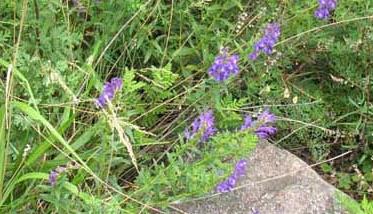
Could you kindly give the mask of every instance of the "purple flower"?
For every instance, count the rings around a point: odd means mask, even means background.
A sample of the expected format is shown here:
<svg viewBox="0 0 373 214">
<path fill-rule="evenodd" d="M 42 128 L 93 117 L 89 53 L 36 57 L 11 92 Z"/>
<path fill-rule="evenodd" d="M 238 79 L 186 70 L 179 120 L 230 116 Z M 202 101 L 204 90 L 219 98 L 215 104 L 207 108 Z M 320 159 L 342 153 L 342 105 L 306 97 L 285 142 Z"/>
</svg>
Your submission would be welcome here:
<svg viewBox="0 0 373 214">
<path fill-rule="evenodd" d="M 233 175 L 234 173 L 235 177 L 240 177 L 245 175 L 246 171 L 247 161 L 243 159 L 239 160 L 236 164 L 235 169 Z"/>
<path fill-rule="evenodd" d="M 276 128 L 271 126 L 267 126 L 263 125 L 264 126 L 261 126 L 255 130 L 256 135 L 261 139 L 267 139 L 271 136 L 275 134 L 277 131 L 277 129 Z"/>
<path fill-rule="evenodd" d="M 328 9 L 324 8 L 318 8 L 315 12 L 315 14 L 314 14 L 316 18 L 321 19 L 325 19 L 329 17 L 330 13 Z"/>
<path fill-rule="evenodd" d="M 122 80 L 119 78 L 112 78 L 111 81 L 108 82 L 104 84 L 103 90 L 99 97 L 97 98 L 96 103 L 97 107 L 102 108 L 106 105 L 108 100 L 110 101 L 113 99 L 116 92 L 117 91 L 119 91 L 122 87 Z"/>
<path fill-rule="evenodd" d="M 219 183 L 216 188 L 216 191 L 220 193 L 230 192 L 232 188 L 232 186 L 230 186 L 228 182 L 224 181 L 220 183 Z"/>
<path fill-rule="evenodd" d="M 272 54 L 274 45 L 276 44 L 279 39 L 281 33 L 280 26 L 278 23 L 272 23 L 268 24 L 264 32 L 264 34 L 262 38 L 254 45 L 254 51 L 248 57 L 252 60 L 256 60 L 260 53 L 261 52 L 266 53 L 264 54 L 268 55 Z"/>
<path fill-rule="evenodd" d="M 270 113 L 268 109 L 264 110 L 258 117 L 258 121 L 259 120 L 263 123 L 271 123 L 275 122 L 276 118 L 274 114 Z"/>
<path fill-rule="evenodd" d="M 201 133 L 202 134 L 200 140 L 200 142 L 204 142 L 208 140 L 208 138 L 209 138 L 215 134 L 217 130 L 216 129 L 214 125 L 214 116 L 212 110 L 207 110 L 209 111 L 204 112 L 201 114 L 192 122 L 190 131 L 189 129 L 185 129 L 185 136 L 188 140 L 189 139 L 193 138 L 197 133 Z"/>
<path fill-rule="evenodd" d="M 237 177 L 235 176 L 230 176 L 226 181 L 229 186 L 234 187 L 235 186 L 237 181 Z"/>
<path fill-rule="evenodd" d="M 51 186 L 55 186 L 55 185 L 57 181 L 58 173 L 56 171 L 52 170 L 49 175 L 49 184 L 50 182 Z"/>
<path fill-rule="evenodd" d="M 331 11 L 335 10 L 335 9 L 337 5 L 337 1 L 335 0 L 319 0 L 319 6 L 317 10 L 315 11 L 314 16 L 319 19 L 327 19 L 330 15 Z"/>
<path fill-rule="evenodd" d="M 235 54 L 231 55 L 230 56 L 227 52 L 227 48 L 222 48 L 219 55 L 215 58 L 214 62 L 208 71 L 209 75 L 213 77 L 215 80 L 220 82 L 224 81 L 230 77 L 230 76 L 235 75 L 239 73 L 239 68 L 237 64 L 239 59 L 239 56 Z"/>
<path fill-rule="evenodd" d="M 122 80 L 120 78 L 114 77 L 116 78 L 112 78 L 111 81 L 112 87 L 116 90 L 120 90 L 122 87 Z"/>
<path fill-rule="evenodd" d="M 239 177 L 244 176 L 246 172 L 247 161 L 243 159 L 241 159 L 236 163 L 235 168 L 232 174 L 225 180 L 220 183 L 216 186 L 216 191 L 220 193 L 230 192 L 236 185 L 237 182 Z"/>
<path fill-rule="evenodd" d="M 241 131 L 252 127 L 253 123 L 252 117 L 251 116 L 247 116 L 244 118 L 244 122 L 240 129 Z"/>
<path fill-rule="evenodd" d="M 269 110 L 265 110 L 259 115 L 257 120 L 253 122 L 251 117 L 250 116 L 246 116 L 244 120 L 244 122 L 240 129 L 242 131 L 251 128 L 255 128 L 254 133 L 261 139 L 266 139 L 273 135 L 277 132 L 276 128 L 270 125 L 270 124 L 275 122 L 276 118 L 274 114 L 270 113 Z"/>
<path fill-rule="evenodd" d="M 51 171 L 49 175 L 49 179 L 48 179 L 51 186 L 55 186 L 57 182 L 57 179 L 60 173 L 64 172 L 67 169 L 64 167 L 58 166 L 57 168 Z"/>
</svg>

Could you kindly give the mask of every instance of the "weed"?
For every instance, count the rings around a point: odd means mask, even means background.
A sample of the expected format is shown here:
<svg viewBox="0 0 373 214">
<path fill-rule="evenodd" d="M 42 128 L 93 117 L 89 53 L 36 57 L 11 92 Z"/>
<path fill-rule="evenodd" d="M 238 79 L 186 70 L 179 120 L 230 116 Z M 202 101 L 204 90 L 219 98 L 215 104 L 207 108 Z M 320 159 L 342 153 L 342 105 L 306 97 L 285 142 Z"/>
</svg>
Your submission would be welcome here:
<svg viewBox="0 0 373 214">
<path fill-rule="evenodd" d="M 271 141 L 297 154 L 309 162 L 322 161 L 343 152 L 352 151 L 348 158 L 323 165 L 319 170 L 332 183 L 355 198 L 367 195 L 362 209 L 368 210 L 373 178 L 372 173 L 373 144 L 372 105 L 373 84 L 371 71 L 373 35 L 372 21 L 373 3 L 365 0 L 345 1 L 326 1 L 318 6 L 317 1 L 228 1 L 186 0 L 182 1 L 138 0 L 113 1 L 3 0 L 0 5 L 0 95 L 5 98 L 0 101 L 0 207 L 1 213 L 33 211 L 38 212 L 81 212 L 130 213 L 167 208 L 170 202 L 206 194 L 215 190 L 217 184 L 232 176 L 234 163 L 248 155 L 255 146 L 258 137 L 267 137 L 277 130 L 272 126 L 251 126 L 248 115 L 260 120 L 261 116 L 255 114 L 269 108 L 278 116 L 276 124 L 278 133 Z M 214 124 L 202 119 L 194 123 L 188 141 L 184 137 L 184 132 L 198 115 L 209 109 L 214 116 Z M 117 77 L 123 81 L 122 87 L 113 87 L 102 84 Z M 59 167 L 67 167 L 66 171 L 55 173 Z M 239 130 L 244 121 L 247 129 Z M 53 186 L 47 183 L 51 175 Z M 68 168 L 73 162 L 78 167 Z M 206 127 L 211 131 L 205 135 Z"/>
</svg>

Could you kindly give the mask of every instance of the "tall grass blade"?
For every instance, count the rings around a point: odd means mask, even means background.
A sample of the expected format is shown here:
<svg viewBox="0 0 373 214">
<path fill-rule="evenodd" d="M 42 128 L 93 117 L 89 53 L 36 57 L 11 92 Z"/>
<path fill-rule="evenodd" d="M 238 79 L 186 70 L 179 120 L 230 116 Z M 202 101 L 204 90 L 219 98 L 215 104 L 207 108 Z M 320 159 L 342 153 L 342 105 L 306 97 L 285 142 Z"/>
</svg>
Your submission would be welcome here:
<svg viewBox="0 0 373 214">
<path fill-rule="evenodd" d="M 13 103 L 14 107 L 18 109 L 27 115 L 32 119 L 43 124 L 49 131 L 63 146 L 66 150 L 72 154 L 72 155 L 77 161 L 89 174 L 94 175 L 96 175 L 94 173 L 88 166 L 80 157 L 68 143 L 58 132 L 44 117 L 31 107 L 25 103 L 21 102 L 14 101 Z"/>
<path fill-rule="evenodd" d="M 3 105 L 0 109 L 0 200 L 2 200 L 3 194 L 3 186 L 5 177 L 6 165 L 6 148 L 7 148 L 6 144 L 5 131 L 6 131 L 5 126 L 5 108 Z"/>
</svg>

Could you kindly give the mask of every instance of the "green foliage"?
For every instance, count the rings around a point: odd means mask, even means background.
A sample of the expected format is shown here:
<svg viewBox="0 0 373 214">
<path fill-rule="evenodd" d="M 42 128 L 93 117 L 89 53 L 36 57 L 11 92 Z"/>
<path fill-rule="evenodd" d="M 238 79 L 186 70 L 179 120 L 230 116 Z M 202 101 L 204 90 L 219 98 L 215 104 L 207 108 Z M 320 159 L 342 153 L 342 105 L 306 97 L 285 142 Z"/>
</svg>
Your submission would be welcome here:
<svg viewBox="0 0 373 214">
<path fill-rule="evenodd" d="M 364 196 L 363 200 L 359 203 L 352 199 L 347 196 L 340 194 L 339 195 L 338 193 L 337 198 L 341 204 L 349 213 L 354 214 L 373 214 L 373 201 L 370 201 Z"/>
<path fill-rule="evenodd" d="M 136 184 L 143 187 L 133 194 L 140 196 L 143 200 L 158 204 L 165 205 L 165 202 L 170 202 L 183 199 L 194 196 L 199 196 L 212 191 L 218 182 L 220 182 L 230 174 L 232 173 L 234 163 L 240 159 L 246 157 L 255 146 L 257 139 L 251 134 L 244 132 L 231 133 L 221 133 L 213 137 L 211 141 L 204 144 L 201 144 L 195 141 L 187 142 L 175 147 L 175 151 L 167 155 L 167 166 L 163 165 L 159 165 L 154 168 L 144 168 L 137 177 Z"/>
<path fill-rule="evenodd" d="M 244 0 L 224 1 L 186 0 L 182 1 L 96 0 L 65 1 L 55 0 L 3 0 L 0 5 L 0 96 L 5 98 L 0 103 L 0 213 L 33 211 L 38 212 L 69 212 L 75 213 L 96 211 L 100 213 L 137 212 L 143 208 L 141 202 L 156 207 L 167 207 L 168 203 L 202 195 L 213 191 L 215 185 L 230 173 L 235 161 L 249 154 L 256 140 L 251 133 L 236 132 L 245 114 L 252 114 L 268 105 L 280 118 L 277 124 L 279 132 L 275 139 L 285 148 L 293 149 L 311 162 L 321 161 L 351 149 L 353 157 L 320 166 L 326 176 L 336 176 L 335 185 L 359 199 L 367 192 L 373 181 L 372 168 L 373 147 L 372 104 L 373 85 L 371 67 L 373 36 L 372 17 L 363 17 L 373 12 L 373 2 L 364 0 L 340 1 L 332 19 L 325 21 L 316 20 L 312 15 L 318 1 L 248 1 Z M 193 141 L 185 142 L 180 136 L 199 111 L 213 108 L 219 134 L 203 145 Z M 240 54 L 240 75 L 220 84 L 208 77 L 206 71 L 222 46 L 230 47 L 230 52 Z M 247 59 L 255 41 L 261 37 L 263 29 L 269 21 L 280 21 L 282 34 L 275 53 L 269 57 L 261 56 L 254 62 Z M 117 93 L 110 107 L 105 112 L 95 107 L 94 100 L 102 90 L 104 82 L 115 76 L 123 78 L 123 89 Z M 131 143 L 141 170 L 137 173 L 125 148 L 113 126 L 112 112 Z M 69 171 L 61 175 L 55 187 L 46 184 L 48 173 L 57 167 L 73 162 L 78 163 L 81 169 Z M 372 204 L 364 199 L 359 209 L 368 212 Z M 351 171 L 351 163 L 356 164 L 356 170 Z M 134 197 L 123 202 L 125 195 Z"/>
</svg>

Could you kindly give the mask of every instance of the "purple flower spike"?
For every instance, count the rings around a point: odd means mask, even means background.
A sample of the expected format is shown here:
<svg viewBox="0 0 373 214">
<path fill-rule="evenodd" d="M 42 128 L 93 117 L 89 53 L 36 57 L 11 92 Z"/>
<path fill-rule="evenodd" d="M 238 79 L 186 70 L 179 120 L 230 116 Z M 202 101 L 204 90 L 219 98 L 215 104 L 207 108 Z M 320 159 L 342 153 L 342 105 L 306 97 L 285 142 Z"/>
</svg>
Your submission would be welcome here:
<svg viewBox="0 0 373 214">
<path fill-rule="evenodd" d="M 263 123 L 271 123 L 275 122 L 276 118 L 274 114 L 270 113 L 268 109 L 267 109 L 261 113 L 258 117 L 258 121 L 259 120 Z"/>
<path fill-rule="evenodd" d="M 319 0 L 319 6 L 317 10 L 315 11 L 314 16 L 319 19 L 327 19 L 330 15 L 331 11 L 335 10 L 335 9 L 337 5 L 337 1 L 335 0 Z"/>
<path fill-rule="evenodd" d="M 55 186 L 57 181 L 58 173 L 56 171 L 52 170 L 49 175 L 49 179 L 48 179 L 51 186 Z"/>
<path fill-rule="evenodd" d="M 215 134 L 217 130 L 216 129 L 214 125 L 214 116 L 212 110 L 208 110 L 202 114 L 192 122 L 191 129 L 186 129 L 184 133 L 186 138 L 189 139 L 193 138 L 197 133 L 201 132 L 202 134 L 201 139 L 200 137 L 200 142 L 204 142 L 208 140 L 209 138 Z"/>
<path fill-rule="evenodd" d="M 57 179 L 60 173 L 64 172 L 67 169 L 64 167 L 58 166 L 57 168 L 51 171 L 49 175 L 49 179 L 48 179 L 51 186 L 55 186 L 57 182 Z"/>
<path fill-rule="evenodd" d="M 235 54 L 231 55 L 228 54 L 227 48 L 222 48 L 220 54 L 215 58 L 214 62 L 208 71 L 209 75 L 213 77 L 216 81 L 221 82 L 225 81 L 227 79 L 231 76 L 237 75 L 239 72 L 238 62 L 239 60 L 239 56 Z"/>
<path fill-rule="evenodd" d="M 244 118 L 244 122 L 240 129 L 241 131 L 252 127 L 253 123 L 252 117 L 251 116 L 247 116 Z"/>
<path fill-rule="evenodd" d="M 240 130 L 242 131 L 251 128 L 255 128 L 254 133 L 261 139 L 267 139 L 271 136 L 275 134 L 278 130 L 276 128 L 270 125 L 270 124 L 275 122 L 277 117 L 273 114 L 268 111 L 270 110 L 265 110 L 258 116 L 258 120 L 257 120 L 253 122 L 251 117 L 250 116 L 246 116 L 244 120 L 244 124 L 242 125 Z"/>
<path fill-rule="evenodd" d="M 97 98 L 96 103 L 97 107 L 102 108 L 106 105 L 108 100 L 111 101 L 114 97 L 116 92 L 119 91 L 122 87 L 122 80 L 119 78 L 112 78 L 111 81 L 108 82 L 104 84 L 103 90 L 100 96 Z"/>
<path fill-rule="evenodd" d="M 239 177 L 244 176 L 246 172 L 247 161 L 243 159 L 241 159 L 236 163 L 234 171 L 227 179 L 220 183 L 216 186 L 216 191 L 220 193 L 230 192 L 236 185 Z"/>
<path fill-rule="evenodd" d="M 320 8 L 316 10 L 314 15 L 315 15 L 316 18 L 321 19 L 327 19 L 329 17 L 330 13 L 328 9 L 324 8 Z"/>
<path fill-rule="evenodd" d="M 226 181 L 229 186 L 234 187 L 235 186 L 237 181 L 237 177 L 235 176 L 230 176 Z"/>
<path fill-rule="evenodd" d="M 112 78 L 110 82 L 111 82 L 111 84 L 114 89 L 115 90 L 117 91 L 121 89 L 122 88 L 122 84 L 123 84 L 121 79 L 116 77 L 114 78 Z"/>
<path fill-rule="evenodd" d="M 260 53 L 261 52 L 266 53 L 264 54 L 268 55 L 272 54 L 274 46 L 278 41 L 281 33 L 280 26 L 278 23 L 269 23 L 264 31 L 264 34 L 262 38 L 254 45 L 254 51 L 248 57 L 252 60 L 256 60 Z"/>
<path fill-rule="evenodd" d="M 278 130 L 274 127 L 270 126 L 262 126 L 258 128 L 255 132 L 257 136 L 261 139 L 267 139 L 271 136 L 275 134 L 277 131 Z"/>
<path fill-rule="evenodd" d="M 230 192 L 232 188 L 228 183 L 229 182 L 222 182 L 218 184 L 216 188 L 216 191 L 220 193 L 223 193 Z"/>
<path fill-rule="evenodd" d="M 234 175 L 237 177 L 239 177 L 244 176 L 246 172 L 247 162 L 246 160 L 242 159 L 239 161 L 238 161 L 235 167 Z"/>
</svg>

